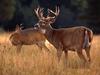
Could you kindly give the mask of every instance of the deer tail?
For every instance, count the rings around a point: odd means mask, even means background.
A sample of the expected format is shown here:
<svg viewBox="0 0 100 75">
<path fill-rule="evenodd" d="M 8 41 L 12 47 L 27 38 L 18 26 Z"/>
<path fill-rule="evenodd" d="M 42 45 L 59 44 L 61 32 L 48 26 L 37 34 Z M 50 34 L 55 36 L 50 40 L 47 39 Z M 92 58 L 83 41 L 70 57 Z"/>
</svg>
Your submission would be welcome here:
<svg viewBox="0 0 100 75">
<path fill-rule="evenodd" d="M 85 48 L 89 46 L 93 38 L 93 34 L 92 30 L 88 29 L 85 29 L 84 33 L 84 37 L 83 48 Z"/>
</svg>

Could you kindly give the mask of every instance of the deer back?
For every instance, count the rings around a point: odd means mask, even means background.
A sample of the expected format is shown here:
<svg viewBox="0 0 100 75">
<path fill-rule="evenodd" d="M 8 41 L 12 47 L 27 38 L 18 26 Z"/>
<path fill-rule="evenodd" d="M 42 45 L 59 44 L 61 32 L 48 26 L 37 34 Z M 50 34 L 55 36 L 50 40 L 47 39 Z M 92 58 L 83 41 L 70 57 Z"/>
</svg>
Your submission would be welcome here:
<svg viewBox="0 0 100 75">
<path fill-rule="evenodd" d="M 31 44 L 35 43 L 39 41 L 44 41 L 45 39 L 46 38 L 42 35 L 44 34 L 42 34 L 38 31 L 32 28 L 27 28 L 29 29 L 25 29 L 17 32 L 12 33 L 10 37 L 10 41 L 14 44 L 16 45 L 17 44 Z"/>
</svg>

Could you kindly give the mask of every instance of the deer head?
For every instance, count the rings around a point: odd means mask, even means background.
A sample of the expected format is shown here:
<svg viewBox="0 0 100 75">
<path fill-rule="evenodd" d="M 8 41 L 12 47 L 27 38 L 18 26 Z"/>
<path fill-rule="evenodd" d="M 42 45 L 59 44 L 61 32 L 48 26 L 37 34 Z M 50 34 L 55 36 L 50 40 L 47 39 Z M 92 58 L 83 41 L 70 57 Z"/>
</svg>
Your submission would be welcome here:
<svg viewBox="0 0 100 75">
<path fill-rule="evenodd" d="M 16 32 L 21 30 L 20 26 L 17 24 L 15 30 Z"/>
</svg>

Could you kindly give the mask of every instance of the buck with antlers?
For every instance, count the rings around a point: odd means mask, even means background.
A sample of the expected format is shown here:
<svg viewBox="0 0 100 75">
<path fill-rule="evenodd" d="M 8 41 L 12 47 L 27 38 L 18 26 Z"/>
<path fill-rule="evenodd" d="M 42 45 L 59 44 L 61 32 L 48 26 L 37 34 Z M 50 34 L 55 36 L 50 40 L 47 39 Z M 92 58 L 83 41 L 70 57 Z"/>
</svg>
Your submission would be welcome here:
<svg viewBox="0 0 100 75">
<path fill-rule="evenodd" d="M 59 61 L 63 51 L 64 51 L 66 59 L 68 55 L 68 51 L 70 50 L 71 51 L 76 51 L 78 55 L 80 58 L 81 59 L 85 61 L 87 61 L 87 60 L 84 56 L 82 52 L 83 48 L 84 49 L 87 55 L 89 63 L 91 61 L 90 52 L 91 43 L 93 38 L 93 33 L 91 29 L 90 31 L 90 29 L 83 26 L 79 26 L 70 28 L 64 28 L 56 29 L 52 28 L 50 24 L 54 23 L 56 18 L 59 14 L 60 11 L 59 8 L 56 8 L 56 10 L 54 13 L 52 10 L 48 9 L 48 12 L 53 14 L 56 16 L 51 17 L 48 13 L 47 17 L 44 17 L 43 14 L 43 9 L 41 8 L 37 8 L 35 11 L 36 14 L 39 20 L 37 24 L 36 23 L 37 27 L 37 28 L 40 32 L 41 30 L 42 35 L 43 33 L 47 39 L 57 50 L 57 54 L 58 58 Z"/>
<path fill-rule="evenodd" d="M 23 45 L 30 45 L 34 44 L 38 45 L 38 48 L 39 46 L 42 50 L 43 47 L 46 48 L 47 52 L 48 51 L 50 50 L 45 46 L 45 42 L 46 40 L 45 36 L 34 28 L 30 28 L 22 30 L 20 28 L 18 24 L 16 27 L 16 31 L 13 33 L 11 35 L 9 39 L 11 41 L 12 45 L 16 46 L 17 48 L 17 52 L 19 53 L 20 52 Z"/>
</svg>

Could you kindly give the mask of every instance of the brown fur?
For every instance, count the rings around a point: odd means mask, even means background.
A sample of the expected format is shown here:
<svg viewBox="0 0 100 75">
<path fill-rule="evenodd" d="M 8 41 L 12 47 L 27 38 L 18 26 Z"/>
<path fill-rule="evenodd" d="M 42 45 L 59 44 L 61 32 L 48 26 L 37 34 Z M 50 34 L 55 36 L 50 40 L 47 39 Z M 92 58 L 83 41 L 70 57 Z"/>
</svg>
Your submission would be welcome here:
<svg viewBox="0 0 100 75">
<path fill-rule="evenodd" d="M 76 51 L 80 58 L 84 60 L 85 61 L 86 61 L 85 57 L 83 55 L 82 51 L 84 48 L 88 57 L 88 61 L 90 61 L 91 60 L 90 55 L 90 48 L 93 36 L 93 32 L 89 29 L 85 27 L 81 26 L 78 27 L 66 28 L 55 29 L 51 28 L 48 24 L 48 27 L 44 28 L 40 25 L 40 29 L 39 29 L 41 32 L 41 29 L 45 29 L 46 31 L 46 33 L 44 34 L 47 39 L 57 50 L 58 59 L 60 60 L 60 58 L 62 54 L 63 50 L 65 53 L 67 57 L 68 50 L 75 51 Z M 84 42 L 85 44 L 85 38 L 86 34 L 88 37 L 86 38 L 87 40 L 85 46 L 83 47 Z M 87 31 L 87 33 L 84 32 Z"/>
<path fill-rule="evenodd" d="M 82 60 L 86 61 L 86 60 L 82 52 L 83 48 L 85 50 L 88 58 L 88 61 L 91 61 L 90 55 L 90 51 L 91 43 L 93 38 L 93 34 L 92 30 L 83 26 L 74 27 L 70 28 L 64 28 L 56 29 L 52 28 L 50 24 L 54 23 L 54 22 L 56 18 L 59 14 L 59 9 L 57 10 L 56 8 L 56 12 L 54 12 L 51 10 L 49 11 L 57 15 L 53 16 L 55 17 L 51 17 L 47 15 L 47 17 L 45 17 L 43 16 L 43 12 L 41 8 L 37 8 L 39 9 L 35 10 L 36 14 L 39 19 L 39 22 L 35 25 L 39 26 L 37 27 L 39 31 L 40 31 L 44 34 L 47 39 L 57 50 L 57 54 L 58 58 L 59 61 L 63 51 L 65 52 L 65 55 L 67 59 L 68 51 L 68 50 L 75 51 L 76 51 L 78 55 Z"/>
<path fill-rule="evenodd" d="M 28 45 L 37 44 L 40 48 L 45 47 L 47 49 L 48 49 L 45 45 L 45 40 L 46 40 L 45 36 L 35 29 L 33 28 L 27 28 L 29 29 L 20 30 L 22 29 L 18 30 L 17 30 L 13 33 L 11 35 L 9 39 L 11 42 L 13 46 L 14 44 L 17 48 L 17 51 L 20 52 L 22 45 Z M 18 27 L 18 29 L 19 29 L 19 28 Z"/>
</svg>

